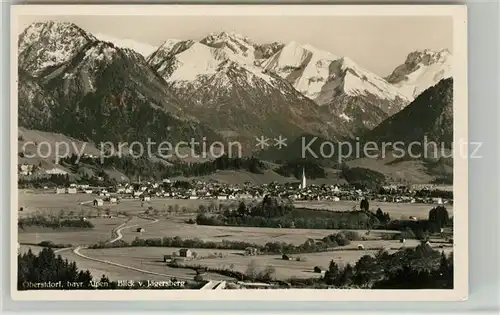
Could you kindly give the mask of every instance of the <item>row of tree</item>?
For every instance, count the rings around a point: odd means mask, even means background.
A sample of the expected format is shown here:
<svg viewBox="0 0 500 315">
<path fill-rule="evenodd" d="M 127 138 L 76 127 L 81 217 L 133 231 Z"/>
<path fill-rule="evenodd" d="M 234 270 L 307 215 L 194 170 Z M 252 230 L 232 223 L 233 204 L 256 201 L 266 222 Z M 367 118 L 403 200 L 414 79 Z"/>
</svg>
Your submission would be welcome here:
<svg viewBox="0 0 500 315">
<path fill-rule="evenodd" d="M 18 228 L 24 229 L 24 228 L 32 226 L 36 226 L 49 228 L 56 229 L 66 227 L 77 228 L 81 228 L 90 229 L 95 227 L 90 221 L 84 220 L 80 218 L 76 219 L 71 219 L 54 216 L 49 216 L 39 215 L 34 215 L 29 216 L 25 217 L 18 218 Z"/>
<path fill-rule="evenodd" d="M 102 159 L 98 159 L 87 157 L 80 157 L 80 160 L 75 154 L 61 160 L 61 164 L 66 165 L 76 173 L 80 167 L 87 166 L 108 169 L 117 169 L 130 178 L 139 178 L 137 177 L 158 179 L 182 176 L 188 177 L 209 175 L 219 170 L 246 170 L 250 172 L 259 174 L 262 173 L 265 166 L 263 162 L 254 157 L 231 157 L 224 155 L 211 161 L 199 163 L 171 162 L 166 164 L 164 161 L 155 161 L 147 157 L 143 157 L 135 158 L 131 156 L 112 156 Z"/>
<path fill-rule="evenodd" d="M 328 285 L 341 288 L 352 287 L 379 289 L 453 289 L 453 254 L 447 255 L 420 244 L 417 248 L 410 248 L 391 254 L 382 250 L 374 256 L 366 255 L 360 258 L 354 266 L 347 264 L 344 268 L 340 268 L 338 264 L 332 260 L 329 265 L 322 280 Z"/>
</svg>

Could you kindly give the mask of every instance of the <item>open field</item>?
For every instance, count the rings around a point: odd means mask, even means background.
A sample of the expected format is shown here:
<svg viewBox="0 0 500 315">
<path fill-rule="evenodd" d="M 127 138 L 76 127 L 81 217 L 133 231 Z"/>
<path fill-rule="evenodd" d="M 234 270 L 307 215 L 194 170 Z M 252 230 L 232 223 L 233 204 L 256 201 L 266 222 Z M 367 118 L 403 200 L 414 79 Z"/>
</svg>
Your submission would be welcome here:
<svg viewBox="0 0 500 315">
<path fill-rule="evenodd" d="M 127 248 L 95 249 L 84 249 L 80 250 L 81 253 L 90 257 L 104 260 L 154 272 L 171 275 L 173 277 L 179 277 L 193 279 L 196 274 L 195 270 L 180 268 L 173 268 L 166 266 L 166 264 L 163 260 L 163 255 L 168 255 L 175 251 L 178 252 L 179 248 L 166 248 L 144 247 L 131 247 Z M 207 273 L 205 278 L 213 280 L 230 280 L 233 278 L 213 273 Z M 129 270 L 123 269 L 122 279 L 129 279 L 124 277 Z"/>
<path fill-rule="evenodd" d="M 142 205 L 139 199 L 125 199 L 120 203 L 115 205 L 105 204 L 101 209 L 109 208 L 114 215 L 119 211 L 132 215 L 141 214 L 150 207 L 159 211 L 158 221 L 153 221 L 137 217 L 89 218 L 96 228 L 75 230 L 67 229 L 55 230 L 48 228 L 30 227 L 18 233 L 18 242 L 23 243 L 37 243 L 45 241 L 83 246 L 109 240 L 118 236 L 112 234 L 113 229 L 125 224 L 119 235 L 124 240 L 129 242 L 138 237 L 145 239 L 177 236 L 183 239 L 198 239 L 217 242 L 228 241 L 241 241 L 263 245 L 269 242 L 282 242 L 300 245 L 310 238 L 317 240 L 341 230 L 261 228 L 253 227 L 207 226 L 185 223 L 186 219 L 193 218 L 199 205 L 237 203 L 237 201 L 155 199 Z M 395 240 L 380 240 L 382 234 L 398 232 L 372 230 L 365 241 L 354 241 L 348 246 L 335 248 L 327 252 L 291 255 L 295 257 L 305 258 L 305 261 L 285 260 L 279 255 L 244 256 L 239 250 L 193 249 L 201 258 L 185 262 L 185 264 L 197 265 L 246 272 L 249 263 L 253 260 L 260 271 L 269 266 L 275 267 L 277 279 L 288 279 L 292 277 L 305 278 L 321 275 L 312 271 L 316 265 L 326 269 L 331 259 L 342 265 L 349 263 L 355 264 L 358 259 L 366 254 L 373 255 L 381 248 L 385 248 L 392 252 L 402 247 L 415 247 L 420 242 L 409 239 L 404 245 Z M 178 252 L 179 248 L 149 247 L 127 247 L 129 248 L 80 249 L 78 253 L 100 261 L 92 260 L 78 255 L 73 249 L 57 251 L 63 258 L 76 262 L 79 269 L 88 270 L 97 278 L 104 274 L 114 280 L 159 280 L 175 277 L 191 280 L 196 274 L 193 270 L 167 267 L 163 260 L 163 256 Z M 23 191 L 19 193 L 20 206 L 26 207 L 22 214 L 36 213 L 57 214 L 63 209 L 67 215 L 71 210 L 76 215 L 83 209 L 83 213 L 96 212 L 96 208 L 89 205 L 80 205 L 81 202 L 92 200 L 95 196 L 79 194 L 71 195 L 65 194 L 61 195 Z M 380 203 L 370 202 L 372 210 L 378 207 L 395 219 L 412 215 L 425 219 L 433 205 Z M 327 209 L 341 211 L 350 210 L 359 203 L 352 201 L 328 202 L 311 201 L 307 202 L 296 202 L 296 206 L 314 209 Z M 209 273 L 204 278 L 212 280 L 232 280 L 225 276 Z M 21 245 L 20 252 L 25 251 L 29 246 L 36 253 L 40 247 Z M 208 258 L 216 253 L 223 253 L 224 258 Z M 356 250 L 357 244 L 362 244 L 366 250 Z M 173 214 L 167 211 L 173 207 L 177 208 Z M 143 227 L 145 232 L 137 232 L 137 227 Z M 451 251 L 452 246 L 438 250 Z M 363 237 L 366 231 L 356 230 Z M 159 273 L 163 275 L 147 274 L 147 272 Z M 452 214 L 452 207 L 447 207 Z"/>
<path fill-rule="evenodd" d="M 427 219 L 429 211 L 437 205 L 432 204 L 404 203 L 391 203 L 385 202 L 369 201 L 370 205 L 370 209 L 373 213 L 379 208 L 384 212 L 388 212 L 392 219 L 408 219 L 409 216 L 414 216 L 420 219 Z M 294 201 L 295 206 L 311 209 L 339 211 L 351 211 L 355 205 L 358 210 L 359 208 L 359 201 L 354 201 L 342 200 L 337 202 L 333 201 Z M 453 214 L 453 205 L 445 205 L 451 217 Z"/>
<path fill-rule="evenodd" d="M 167 218 L 161 218 L 158 222 L 145 228 L 145 232 L 139 233 L 133 231 L 125 231 L 123 239 L 126 241 L 132 241 L 135 237 L 148 238 L 160 238 L 165 236 L 170 237 L 178 236 L 184 239 L 191 239 L 198 238 L 204 241 L 222 242 L 223 240 L 232 241 L 241 241 L 263 245 L 269 242 L 282 242 L 291 243 L 296 245 L 303 244 L 308 238 L 319 239 L 331 234 L 341 231 L 342 230 L 312 229 L 290 229 L 270 228 L 248 227 L 224 226 L 208 226 L 192 224 L 186 224 L 179 220 Z M 372 230 L 369 237 L 379 237 L 383 233 L 397 233 L 397 231 L 379 231 Z M 360 234 L 364 234 L 364 230 L 357 230 Z"/>
<path fill-rule="evenodd" d="M 73 194 L 75 195 L 63 194 L 59 195 L 43 193 L 34 193 L 26 191 L 19 191 L 19 205 L 25 207 L 24 211 L 18 214 L 25 215 L 34 211 L 38 211 L 56 213 L 63 209 L 66 211 L 73 211 L 77 214 L 81 212 L 87 213 L 91 210 L 94 214 L 97 210 L 87 205 L 80 205 L 81 202 L 90 201 L 96 196 L 84 194 Z M 227 205 L 231 204 L 237 207 L 239 201 L 235 200 L 200 200 L 159 198 L 153 198 L 151 201 L 142 203 L 139 199 L 123 199 L 120 204 L 110 204 L 106 203 L 102 208 L 103 210 L 109 208 L 112 213 L 120 211 L 132 214 L 143 213 L 149 206 L 160 211 L 160 212 L 167 211 L 173 207 L 178 207 L 177 211 L 187 213 L 196 211 L 200 205 L 209 206 Z M 437 205 L 432 204 L 404 203 L 394 203 L 370 201 L 370 209 L 373 211 L 380 207 L 384 212 L 388 212 L 393 219 L 407 218 L 411 215 L 421 219 L 427 218 L 429 210 Z M 351 211 L 355 206 L 359 208 L 359 201 L 342 200 L 337 202 L 331 201 L 294 201 L 295 206 L 312 209 L 339 211 Z M 453 205 L 445 205 L 451 216 L 453 213 Z"/>
<path fill-rule="evenodd" d="M 104 241 L 109 240 L 112 236 L 111 231 L 116 227 L 125 222 L 126 218 L 94 218 L 88 220 L 96 226 L 91 229 L 82 229 L 66 228 L 55 230 L 51 228 L 33 227 L 29 227 L 24 230 L 19 230 L 18 237 L 18 241 L 21 243 L 38 243 L 42 241 L 51 241 L 56 244 L 88 244 L 86 245 L 94 244 L 100 241 Z"/>
<path fill-rule="evenodd" d="M 75 215 L 84 214 L 86 217 L 92 209 L 92 207 L 85 205 L 81 205 L 80 203 L 93 200 L 95 196 L 84 194 L 55 194 L 55 189 L 50 189 L 46 190 L 18 190 L 18 203 L 19 207 L 23 207 L 23 211 L 18 211 L 18 216 L 26 216 L 35 213 L 47 213 L 56 214 L 63 210 L 67 213 L 72 210 Z"/>
<path fill-rule="evenodd" d="M 342 267 L 349 263 L 353 266 L 363 255 L 374 255 L 378 250 L 338 250 L 326 252 L 294 255 L 291 256 L 305 258 L 305 261 L 283 260 L 281 255 L 244 256 L 243 251 L 233 250 L 199 249 L 192 249 L 200 258 L 185 261 L 181 264 L 196 266 L 199 265 L 211 268 L 231 269 L 245 273 L 252 260 L 259 271 L 269 266 L 276 268 L 276 279 L 282 280 L 293 278 L 304 278 L 319 277 L 320 273 L 314 273 L 313 269 L 316 265 L 326 269 L 332 259 Z M 125 264 L 139 268 L 179 276 L 194 276 L 195 272 L 189 269 L 167 267 L 162 260 L 163 255 L 167 255 L 178 252 L 179 248 L 143 247 L 135 247 L 133 248 L 114 248 L 110 249 L 82 250 L 84 254 L 92 257 Z M 209 272 L 204 279 L 217 280 L 229 280 L 230 278 Z M 209 254 L 223 253 L 224 258 L 208 258 Z M 394 252 L 402 246 L 398 243 L 390 244 L 394 248 L 388 252 Z M 418 242 L 410 244 L 408 242 L 405 246 L 410 247 L 415 246 Z M 452 247 L 442 249 L 445 253 L 449 253 Z M 370 247 L 370 244 L 365 243 L 365 247 Z"/>
</svg>

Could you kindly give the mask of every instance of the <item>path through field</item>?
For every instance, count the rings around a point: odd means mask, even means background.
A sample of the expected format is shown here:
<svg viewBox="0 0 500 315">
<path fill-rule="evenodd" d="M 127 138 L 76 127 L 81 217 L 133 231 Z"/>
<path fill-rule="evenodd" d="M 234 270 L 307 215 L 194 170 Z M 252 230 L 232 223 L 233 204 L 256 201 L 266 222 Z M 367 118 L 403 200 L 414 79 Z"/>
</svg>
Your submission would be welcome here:
<svg viewBox="0 0 500 315">
<path fill-rule="evenodd" d="M 72 251 L 78 256 L 83 258 L 101 263 L 108 264 L 114 266 L 136 271 L 147 274 L 155 275 L 174 278 L 185 280 L 190 280 L 193 278 L 189 277 L 182 277 L 160 273 L 158 273 L 146 270 L 133 267 L 122 264 L 115 263 L 110 261 L 104 260 L 99 259 L 88 256 L 81 253 L 79 251 L 85 247 L 78 246 Z"/>
<path fill-rule="evenodd" d="M 177 276 L 154 272 L 142 269 L 137 268 L 130 266 L 109 261 L 95 258 L 80 253 L 81 248 L 86 250 L 87 246 L 78 246 L 73 249 L 73 253 L 77 255 L 82 258 L 90 260 L 97 262 L 106 264 L 131 270 L 136 271 L 147 274 L 157 275 L 167 277 L 173 277 L 180 278 L 184 280 L 192 279 L 190 278 L 184 278 Z M 127 225 L 126 226 L 127 222 L 125 222 L 113 229 L 113 233 L 116 234 L 116 237 L 107 243 L 113 243 L 123 238 L 122 230 L 132 228 L 140 225 L 144 226 L 145 225 L 157 223 L 158 219 L 145 218 L 149 220 L 152 220 L 152 222 L 144 224 L 139 224 Z M 132 219 L 131 218 L 128 222 Z"/>
</svg>

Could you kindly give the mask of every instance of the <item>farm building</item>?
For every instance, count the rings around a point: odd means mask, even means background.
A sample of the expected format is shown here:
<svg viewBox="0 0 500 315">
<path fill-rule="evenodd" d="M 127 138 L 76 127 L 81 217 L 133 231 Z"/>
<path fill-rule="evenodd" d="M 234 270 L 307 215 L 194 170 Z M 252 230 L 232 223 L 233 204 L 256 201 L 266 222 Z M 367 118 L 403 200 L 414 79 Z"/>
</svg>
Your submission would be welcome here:
<svg viewBox="0 0 500 315">
<path fill-rule="evenodd" d="M 143 201 L 151 201 L 151 197 L 149 196 L 144 196 L 140 199 Z"/>
<path fill-rule="evenodd" d="M 115 197 L 110 197 L 109 200 L 110 203 L 117 203 L 117 198 Z"/>
<path fill-rule="evenodd" d="M 86 189 L 84 192 L 87 194 L 91 194 L 94 192 L 90 189 Z"/>
<path fill-rule="evenodd" d="M 65 188 L 56 188 L 56 194 L 64 194 L 66 192 Z"/>
<path fill-rule="evenodd" d="M 254 256 L 258 254 L 258 249 L 254 247 L 249 247 L 245 248 L 245 255 L 250 256 Z"/>
<path fill-rule="evenodd" d="M 75 188 L 68 188 L 67 191 L 68 194 L 75 194 L 77 193 L 77 189 Z"/>
<path fill-rule="evenodd" d="M 143 228 L 137 228 L 137 232 L 141 233 L 146 231 L 145 230 L 144 228 Z"/>
<path fill-rule="evenodd" d="M 95 206 L 103 206 L 104 202 L 102 199 L 96 199 L 98 198 L 94 199 L 93 204 Z"/>
<path fill-rule="evenodd" d="M 192 252 L 191 250 L 186 248 L 183 248 L 179 250 L 179 255 L 180 257 L 184 257 L 189 258 L 187 257 L 192 257 Z"/>
<path fill-rule="evenodd" d="M 140 197 L 142 194 L 142 192 L 140 191 L 134 191 L 133 194 L 134 197 Z"/>
</svg>

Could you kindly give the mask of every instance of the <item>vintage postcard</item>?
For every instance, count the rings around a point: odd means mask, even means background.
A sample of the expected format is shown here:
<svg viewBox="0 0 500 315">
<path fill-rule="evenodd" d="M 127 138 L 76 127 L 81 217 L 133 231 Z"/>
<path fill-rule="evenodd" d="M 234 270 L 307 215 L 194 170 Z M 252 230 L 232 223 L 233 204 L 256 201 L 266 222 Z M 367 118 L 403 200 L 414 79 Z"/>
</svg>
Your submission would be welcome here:
<svg viewBox="0 0 500 315">
<path fill-rule="evenodd" d="M 134 5 L 20 5 L 11 7 L 12 188 L 12 278 L 12 298 L 19 300 L 333 300 L 464 300 L 468 295 L 467 152 L 476 152 L 467 141 L 467 15 L 465 6 L 206 5 L 202 6 Z"/>
</svg>

